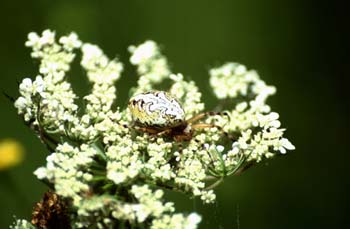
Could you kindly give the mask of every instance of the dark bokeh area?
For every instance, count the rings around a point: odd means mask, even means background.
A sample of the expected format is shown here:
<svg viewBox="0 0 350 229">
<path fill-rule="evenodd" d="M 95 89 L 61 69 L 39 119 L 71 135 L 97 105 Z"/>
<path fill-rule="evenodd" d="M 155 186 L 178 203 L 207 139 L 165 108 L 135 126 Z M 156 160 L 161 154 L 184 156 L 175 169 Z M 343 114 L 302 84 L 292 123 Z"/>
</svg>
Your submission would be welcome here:
<svg viewBox="0 0 350 229">
<path fill-rule="evenodd" d="M 35 77 L 38 67 L 30 57 L 29 50 L 23 46 L 29 31 L 40 32 L 48 27 L 61 35 L 75 31 L 83 41 L 97 44 L 111 57 L 117 56 L 127 65 L 122 78 L 118 83 L 118 104 L 124 105 L 128 98 L 128 89 L 136 83 L 135 71 L 128 63 L 127 45 L 140 43 L 150 38 L 161 44 L 174 72 L 180 72 L 196 81 L 203 93 L 209 109 L 215 106 L 213 96 L 209 92 L 208 69 L 228 61 L 236 61 L 256 70 L 267 83 L 277 86 L 277 94 L 269 100 L 272 108 L 280 114 L 283 127 L 287 128 L 286 136 L 295 144 L 296 150 L 284 156 L 260 164 L 238 177 L 227 178 L 217 190 L 217 204 L 207 205 L 175 195 L 177 209 L 185 212 L 198 211 L 203 217 L 202 228 L 344 228 L 350 224 L 347 215 L 349 211 L 349 190 L 348 165 L 350 156 L 345 144 L 349 137 L 349 115 L 345 113 L 349 106 L 348 85 L 345 81 L 348 74 L 348 64 L 346 48 L 349 38 L 345 32 L 349 29 L 345 7 L 333 1 L 317 2 L 297 0 L 267 0 L 167 1 L 162 0 L 98 1 L 52 1 L 38 0 L 34 1 L 8 1 L 0 3 L 1 34 L 0 39 L 0 63 L 1 67 L 0 90 L 14 96 L 18 96 L 17 83 L 25 77 Z M 47 188 L 34 177 L 33 172 L 37 167 L 44 165 L 47 151 L 17 115 L 12 105 L 4 96 L 0 96 L 0 139 L 12 137 L 21 142 L 26 150 L 26 157 L 22 164 L 6 171 L 0 171 L 0 228 L 7 228 L 14 216 L 29 219 L 33 205 Z M 81 95 L 88 92 L 89 85 L 78 67 L 71 72 L 70 79 L 77 93 Z"/>
</svg>

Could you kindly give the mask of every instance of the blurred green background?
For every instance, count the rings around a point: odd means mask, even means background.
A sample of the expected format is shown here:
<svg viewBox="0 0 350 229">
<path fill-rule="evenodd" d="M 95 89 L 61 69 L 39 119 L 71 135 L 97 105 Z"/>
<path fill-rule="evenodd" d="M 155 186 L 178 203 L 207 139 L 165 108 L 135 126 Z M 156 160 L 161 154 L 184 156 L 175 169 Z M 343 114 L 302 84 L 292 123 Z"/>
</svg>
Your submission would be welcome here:
<svg viewBox="0 0 350 229">
<path fill-rule="evenodd" d="M 272 108 L 280 114 L 283 126 L 287 128 L 286 136 L 294 143 L 297 149 L 284 157 L 276 158 L 251 169 L 239 177 L 228 178 L 217 190 L 218 204 L 203 206 L 198 202 L 179 197 L 176 205 L 178 210 L 189 212 L 195 210 L 204 216 L 201 228 L 337 228 L 349 226 L 349 180 L 348 175 L 349 151 L 344 147 L 348 138 L 349 117 L 345 112 L 349 98 L 345 79 L 347 67 L 345 45 L 350 40 L 342 33 L 349 28 L 346 18 L 345 8 L 335 1 L 271 0 L 237 0 L 195 1 L 183 0 L 75 1 L 2 1 L 0 9 L 1 34 L 0 39 L 0 63 L 1 67 L 0 90 L 14 96 L 18 95 L 16 83 L 26 77 L 35 77 L 38 69 L 24 45 L 28 31 L 40 32 L 48 27 L 61 35 L 75 31 L 83 41 L 97 44 L 111 57 L 117 56 L 126 64 L 129 57 L 126 47 L 131 44 L 138 44 L 150 38 L 161 44 L 174 72 L 180 72 L 195 80 L 204 93 L 204 99 L 211 101 L 207 109 L 215 105 L 209 90 L 207 70 L 211 67 L 229 61 L 235 61 L 257 70 L 265 81 L 278 87 L 277 94 L 269 100 Z M 22 164 L 7 171 L 0 171 L 0 228 L 7 228 L 14 216 L 30 219 L 32 205 L 40 199 L 46 187 L 34 178 L 33 171 L 45 163 L 46 151 L 32 131 L 25 126 L 8 100 L 0 96 L 0 139 L 11 137 L 21 142 L 26 150 L 26 158 Z M 119 104 L 125 104 L 127 100 L 127 89 L 135 84 L 136 76 L 133 68 L 128 65 L 118 86 Z M 88 84 L 78 68 L 69 77 L 78 94 L 83 95 L 88 91 Z"/>
</svg>

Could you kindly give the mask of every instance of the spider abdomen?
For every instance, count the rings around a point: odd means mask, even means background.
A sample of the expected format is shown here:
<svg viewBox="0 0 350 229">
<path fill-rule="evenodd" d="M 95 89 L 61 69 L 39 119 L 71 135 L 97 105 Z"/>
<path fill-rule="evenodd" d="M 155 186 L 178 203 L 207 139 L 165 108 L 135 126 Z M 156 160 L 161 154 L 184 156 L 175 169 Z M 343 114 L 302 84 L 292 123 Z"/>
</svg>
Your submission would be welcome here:
<svg viewBox="0 0 350 229">
<path fill-rule="evenodd" d="M 162 91 L 151 91 L 153 92 L 142 93 L 135 96 L 130 99 L 128 106 L 131 112 L 133 120 L 139 125 L 147 127 L 170 127 L 178 125 L 185 121 L 185 113 L 180 103 L 173 96 L 166 92 Z"/>
</svg>

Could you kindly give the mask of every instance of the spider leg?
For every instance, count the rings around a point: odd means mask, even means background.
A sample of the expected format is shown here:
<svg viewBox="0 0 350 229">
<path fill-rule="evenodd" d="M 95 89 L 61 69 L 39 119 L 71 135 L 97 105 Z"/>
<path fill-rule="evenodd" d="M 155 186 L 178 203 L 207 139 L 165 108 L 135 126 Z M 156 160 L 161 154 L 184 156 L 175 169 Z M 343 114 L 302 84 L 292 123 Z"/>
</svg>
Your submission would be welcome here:
<svg viewBox="0 0 350 229">
<path fill-rule="evenodd" d="M 133 125 L 134 126 L 129 126 L 125 124 L 121 125 L 125 128 L 132 129 L 136 131 L 143 132 L 143 133 L 147 133 L 150 137 L 150 139 L 154 141 L 155 140 L 155 136 L 157 136 L 160 132 L 164 132 L 163 131 L 156 128 L 150 127 L 144 127 Z"/>
<path fill-rule="evenodd" d="M 210 116 L 220 115 L 227 116 L 229 118 L 230 118 L 228 113 L 226 112 L 218 112 L 210 111 L 208 112 L 201 113 L 197 115 L 196 115 L 193 117 L 187 120 L 187 123 L 193 123 L 203 118 Z"/>
<path fill-rule="evenodd" d="M 160 133 L 159 129 L 157 129 L 149 127 L 136 127 L 135 129 L 139 131 L 147 133 L 153 135 L 158 135 Z"/>
<path fill-rule="evenodd" d="M 163 131 L 156 128 L 150 127 L 144 127 L 133 125 L 134 126 L 129 126 L 125 124 L 122 124 L 123 129 L 124 128 L 128 128 L 126 129 L 130 128 L 133 129 L 137 131 L 144 132 L 149 134 L 156 135 L 161 132 L 163 132 Z"/>
<path fill-rule="evenodd" d="M 200 129 L 209 128 L 213 128 L 215 127 L 220 129 L 221 127 L 218 126 L 213 124 L 199 123 L 198 124 L 194 124 L 190 126 L 194 129 Z"/>
<path fill-rule="evenodd" d="M 160 136 L 169 135 L 172 131 L 172 129 L 164 129 L 166 130 L 162 130 L 155 134 L 158 136 Z"/>
</svg>

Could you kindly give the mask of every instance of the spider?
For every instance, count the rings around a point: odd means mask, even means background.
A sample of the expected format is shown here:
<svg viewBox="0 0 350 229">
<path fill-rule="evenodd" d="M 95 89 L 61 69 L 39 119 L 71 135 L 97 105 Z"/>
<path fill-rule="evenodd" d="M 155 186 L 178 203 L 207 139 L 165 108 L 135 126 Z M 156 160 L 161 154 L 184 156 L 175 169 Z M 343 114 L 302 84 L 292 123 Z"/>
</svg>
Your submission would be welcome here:
<svg viewBox="0 0 350 229">
<path fill-rule="evenodd" d="M 226 112 L 206 112 L 198 114 L 186 120 L 184 110 L 176 98 L 164 91 L 152 91 L 144 93 L 136 95 L 129 100 L 128 107 L 131 112 L 134 122 L 134 126 L 136 130 L 147 133 L 151 135 L 162 136 L 173 138 L 176 142 L 189 141 L 191 140 L 194 134 L 195 130 L 215 127 L 217 128 L 227 135 L 219 126 L 213 124 L 201 123 L 196 123 L 200 120 L 208 116 L 221 115 L 229 116 Z"/>
</svg>

